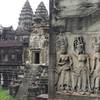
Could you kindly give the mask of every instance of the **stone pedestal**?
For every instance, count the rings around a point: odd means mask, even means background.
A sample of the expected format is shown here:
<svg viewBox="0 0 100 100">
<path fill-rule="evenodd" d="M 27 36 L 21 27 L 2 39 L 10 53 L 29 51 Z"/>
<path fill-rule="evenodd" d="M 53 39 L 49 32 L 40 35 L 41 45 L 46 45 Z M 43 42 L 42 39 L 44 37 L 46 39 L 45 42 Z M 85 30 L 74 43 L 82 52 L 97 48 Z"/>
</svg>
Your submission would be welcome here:
<svg viewBox="0 0 100 100">
<path fill-rule="evenodd" d="M 37 95 L 37 100 L 48 100 L 48 95 L 46 94 L 42 94 L 38 96 Z"/>
<path fill-rule="evenodd" d="M 55 100 L 100 100 L 100 96 L 99 96 L 93 95 L 95 96 L 92 95 L 88 96 L 90 95 L 86 96 L 88 95 L 73 95 L 65 93 L 57 93 L 56 98 Z"/>
</svg>

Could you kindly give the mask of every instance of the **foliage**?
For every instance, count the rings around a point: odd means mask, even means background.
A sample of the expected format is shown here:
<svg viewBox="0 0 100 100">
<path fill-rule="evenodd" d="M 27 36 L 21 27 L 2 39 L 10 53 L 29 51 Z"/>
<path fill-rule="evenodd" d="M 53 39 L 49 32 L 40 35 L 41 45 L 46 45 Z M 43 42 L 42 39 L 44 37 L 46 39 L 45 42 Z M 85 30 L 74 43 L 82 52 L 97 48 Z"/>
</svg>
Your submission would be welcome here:
<svg viewBox="0 0 100 100">
<path fill-rule="evenodd" d="M 1 87 L 0 90 L 0 100 L 14 100 L 8 93 L 7 91 L 2 89 Z"/>
</svg>

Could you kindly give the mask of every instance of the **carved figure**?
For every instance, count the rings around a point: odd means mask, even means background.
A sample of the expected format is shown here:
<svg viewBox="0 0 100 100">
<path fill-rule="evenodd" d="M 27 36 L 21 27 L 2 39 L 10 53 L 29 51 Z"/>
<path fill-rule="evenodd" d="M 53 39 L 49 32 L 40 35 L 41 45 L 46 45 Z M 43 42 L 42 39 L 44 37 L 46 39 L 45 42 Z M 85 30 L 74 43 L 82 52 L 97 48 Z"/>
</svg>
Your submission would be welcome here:
<svg viewBox="0 0 100 100">
<path fill-rule="evenodd" d="M 90 73 L 90 61 L 89 57 L 85 52 L 85 43 L 83 37 L 77 37 L 74 42 L 74 49 L 77 53 L 76 58 L 77 56 L 78 61 L 78 65 L 74 72 L 74 74 L 75 78 L 74 76 L 75 80 L 74 78 L 75 82 L 74 80 L 75 83 L 73 87 L 73 90 L 75 90 L 75 89 L 80 92 L 84 92 L 83 93 L 89 90 L 90 90 L 90 81 L 89 77 Z"/>
<path fill-rule="evenodd" d="M 44 78 L 48 77 L 48 72 L 46 68 L 43 68 L 41 75 L 41 77 L 46 77 Z"/>
<path fill-rule="evenodd" d="M 92 81 L 92 90 L 97 93 L 100 92 L 100 41 L 96 43 L 95 44 L 94 48 L 95 52 L 93 58 L 93 66 L 91 72 L 93 76 Z"/>
<path fill-rule="evenodd" d="M 67 53 L 67 47 L 66 43 L 64 43 L 61 47 L 61 52 L 58 63 L 58 68 L 57 66 L 58 70 L 58 81 L 57 82 L 58 90 L 67 90 L 67 91 L 71 90 L 71 71 L 73 62 L 71 56 L 70 57 Z M 63 41 L 65 42 L 67 41 Z"/>
</svg>

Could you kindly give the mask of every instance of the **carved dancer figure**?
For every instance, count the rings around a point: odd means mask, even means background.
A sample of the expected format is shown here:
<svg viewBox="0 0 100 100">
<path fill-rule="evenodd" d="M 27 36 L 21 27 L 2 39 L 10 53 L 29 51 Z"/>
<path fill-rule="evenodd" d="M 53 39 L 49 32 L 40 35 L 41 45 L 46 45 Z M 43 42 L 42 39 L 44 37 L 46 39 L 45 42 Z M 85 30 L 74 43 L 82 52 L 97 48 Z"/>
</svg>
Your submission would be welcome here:
<svg viewBox="0 0 100 100">
<path fill-rule="evenodd" d="M 70 57 L 67 53 L 67 49 L 66 42 L 65 44 L 61 46 L 61 54 L 59 58 L 58 67 L 57 65 L 58 73 L 58 81 L 57 82 L 58 90 L 64 90 L 68 91 L 71 90 L 71 71 L 73 62 L 71 56 Z"/>
<path fill-rule="evenodd" d="M 74 42 L 74 49 L 77 53 L 78 64 L 76 65 L 78 65 L 76 69 L 75 68 L 74 77 L 75 75 L 74 79 L 75 77 L 74 81 L 75 79 L 75 85 L 74 83 L 73 90 L 75 90 L 76 88 L 77 91 L 85 93 L 85 92 L 90 90 L 90 81 L 89 77 L 90 73 L 90 64 L 89 57 L 85 52 L 85 43 L 83 37 L 77 37 Z"/>
<path fill-rule="evenodd" d="M 94 92 L 99 93 L 100 93 L 100 41 L 96 43 L 95 42 L 94 50 L 95 48 L 95 52 L 93 58 L 93 64 L 92 71 L 91 72 L 93 76 L 92 81 L 92 88 Z"/>
</svg>

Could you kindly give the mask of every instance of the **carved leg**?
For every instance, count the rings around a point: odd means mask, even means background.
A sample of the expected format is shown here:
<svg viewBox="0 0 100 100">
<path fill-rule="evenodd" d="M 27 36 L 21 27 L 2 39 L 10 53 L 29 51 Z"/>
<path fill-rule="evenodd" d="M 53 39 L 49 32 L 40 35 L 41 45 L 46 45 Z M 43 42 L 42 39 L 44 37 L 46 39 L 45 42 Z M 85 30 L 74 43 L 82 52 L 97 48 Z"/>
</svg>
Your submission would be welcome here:
<svg viewBox="0 0 100 100">
<path fill-rule="evenodd" d="M 76 74 L 74 72 L 72 75 L 72 91 L 75 92 L 76 92 L 77 88 L 78 80 L 78 76 L 74 75 Z"/>
<path fill-rule="evenodd" d="M 67 85 L 66 89 L 68 92 L 71 88 L 71 81 L 70 72 L 68 70 L 66 73 L 66 78 L 65 76 L 66 80 L 65 78 L 66 81 L 65 81 Z"/>
<path fill-rule="evenodd" d="M 91 80 L 91 84 L 92 92 L 94 92 L 95 83 L 95 79 L 97 79 L 93 76 Z"/>
<path fill-rule="evenodd" d="M 81 92 L 82 80 L 81 74 L 78 78 L 77 87 L 77 91 L 80 92 Z"/>
<path fill-rule="evenodd" d="M 86 71 L 82 71 L 82 91 L 85 92 L 87 91 L 88 82 L 87 77 L 87 72 Z"/>
<path fill-rule="evenodd" d="M 99 93 L 100 92 L 99 87 L 99 82 L 100 80 L 98 76 L 95 80 L 95 84 L 94 89 L 95 93 Z"/>
<path fill-rule="evenodd" d="M 58 85 L 57 83 L 58 90 L 63 90 L 63 85 L 64 75 L 62 74 L 64 74 L 62 70 L 62 73 L 59 75 L 58 80 Z"/>
</svg>

